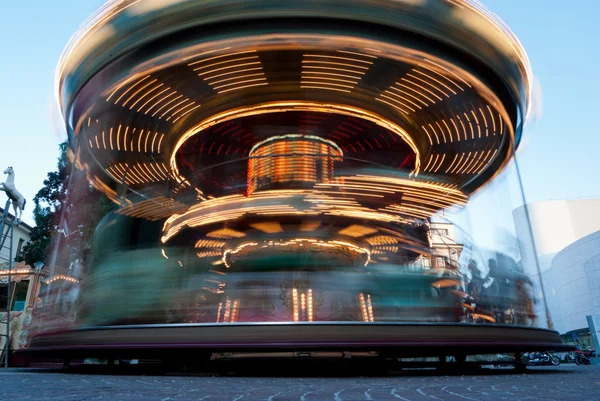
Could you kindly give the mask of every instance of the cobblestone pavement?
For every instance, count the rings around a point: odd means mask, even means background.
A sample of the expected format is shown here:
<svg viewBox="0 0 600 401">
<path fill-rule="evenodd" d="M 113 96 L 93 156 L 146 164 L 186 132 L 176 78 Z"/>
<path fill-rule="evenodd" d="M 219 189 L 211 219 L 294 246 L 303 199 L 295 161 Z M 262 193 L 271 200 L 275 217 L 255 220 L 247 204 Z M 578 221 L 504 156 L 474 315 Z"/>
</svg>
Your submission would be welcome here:
<svg viewBox="0 0 600 401">
<path fill-rule="evenodd" d="M 530 368 L 527 374 L 515 374 L 513 370 L 492 370 L 470 375 L 440 375 L 425 371 L 413 371 L 385 377 L 308 378 L 273 378 L 174 376 L 145 376 L 67 373 L 14 369 L 0 370 L 0 400 L 108 400 L 177 401 L 181 400 L 234 401 L 284 401 L 293 400 L 306 401 L 329 400 L 334 401 L 375 400 L 416 401 L 514 400 L 575 401 L 600 400 L 600 366 L 584 366 L 580 367 L 567 365 L 556 368 Z"/>
</svg>

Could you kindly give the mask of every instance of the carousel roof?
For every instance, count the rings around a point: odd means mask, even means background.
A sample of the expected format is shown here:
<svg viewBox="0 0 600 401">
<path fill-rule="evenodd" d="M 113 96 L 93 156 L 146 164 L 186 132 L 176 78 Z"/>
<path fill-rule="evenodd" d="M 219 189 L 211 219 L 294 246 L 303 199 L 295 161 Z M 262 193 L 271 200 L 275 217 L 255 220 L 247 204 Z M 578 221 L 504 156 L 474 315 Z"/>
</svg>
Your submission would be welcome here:
<svg viewBox="0 0 600 401">
<path fill-rule="evenodd" d="M 408 172 L 413 180 L 441 185 L 469 196 L 502 169 L 518 144 L 529 101 L 530 77 L 528 60 L 516 37 L 494 16 L 474 1 L 314 0 L 304 2 L 256 1 L 124 1 L 111 1 L 87 21 L 68 46 L 57 70 L 57 95 L 79 166 L 87 169 L 90 182 L 116 200 L 118 184 L 130 188 L 149 202 L 148 210 L 162 210 L 162 219 L 210 196 L 210 192 L 232 195 L 244 193 L 247 162 L 251 147 L 277 133 L 313 135 L 335 142 L 344 152 L 344 167 L 367 166 Z"/>
</svg>

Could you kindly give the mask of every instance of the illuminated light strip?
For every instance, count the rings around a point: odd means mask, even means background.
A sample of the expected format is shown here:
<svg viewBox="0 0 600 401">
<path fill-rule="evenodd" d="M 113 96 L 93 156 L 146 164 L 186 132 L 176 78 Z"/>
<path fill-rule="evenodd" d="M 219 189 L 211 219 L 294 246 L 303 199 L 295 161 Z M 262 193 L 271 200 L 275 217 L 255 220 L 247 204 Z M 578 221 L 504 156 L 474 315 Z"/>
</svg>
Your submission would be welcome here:
<svg viewBox="0 0 600 401">
<path fill-rule="evenodd" d="M 422 107 L 409 99 L 406 98 L 398 94 L 392 92 L 388 90 L 384 90 L 384 93 L 387 93 L 392 96 L 396 97 L 405 101 L 413 105 L 419 109 L 420 110 L 422 110 Z M 392 88 L 390 89 L 395 89 L 393 88 Z M 415 111 L 414 108 L 413 111 Z"/>
<path fill-rule="evenodd" d="M 99 144 L 98 136 L 96 135 L 93 137 L 95 138 L 96 146 L 99 150 L 100 147 Z"/>
<path fill-rule="evenodd" d="M 470 110 L 471 113 L 474 118 L 475 122 L 477 126 L 478 134 L 478 138 L 481 138 L 481 128 L 479 122 L 479 121 L 474 110 Z"/>
<path fill-rule="evenodd" d="M 381 99 L 377 98 L 374 100 L 376 100 L 383 103 L 388 105 L 408 115 L 409 115 L 409 112 L 393 104 Z"/>
<path fill-rule="evenodd" d="M 468 140 L 467 131 L 465 126 L 462 120 L 459 115 L 456 115 L 456 117 L 461 125 L 463 130 L 464 135 L 464 139 L 465 141 Z"/>
<path fill-rule="evenodd" d="M 403 77 L 403 78 L 400 79 L 403 81 L 409 83 L 425 91 L 435 97 L 441 101 L 443 101 L 443 99 L 439 96 L 430 90 L 419 84 L 408 79 Z M 431 101 L 435 104 L 437 102 L 433 101 Z"/>
<path fill-rule="evenodd" d="M 241 73 L 243 72 L 258 71 L 262 71 L 262 67 L 256 67 L 252 68 L 249 68 L 240 70 L 236 70 L 223 73 L 204 78 L 207 82 L 214 79 L 224 76 Z M 235 79 L 238 77 L 232 77 L 234 78 L 229 78 L 231 79 Z M 263 74 L 264 75 L 262 72 L 257 74 Z M 214 83 L 218 83 L 216 82 L 211 82 Z M 249 74 L 252 75 L 254 74 Z M 210 81 L 209 84 L 211 83 Z"/>
<path fill-rule="evenodd" d="M 124 137 L 124 151 L 127 151 L 127 138 L 129 127 L 128 125 L 125 130 Z"/>
<path fill-rule="evenodd" d="M 434 65 L 449 73 L 457 78 L 462 82 L 468 86 L 468 87 L 472 87 L 469 83 L 459 76 L 453 72 L 442 66 L 428 59 L 425 59 L 425 61 Z"/>
<path fill-rule="evenodd" d="M 465 171 L 465 174 L 471 174 L 478 170 L 477 169 L 477 168 L 482 166 L 484 163 L 482 160 L 484 156 L 484 154 L 483 156 L 484 151 L 481 151 L 481 155 L 477 158 L 476 163 L 473 164 L 473 166 Z M 491 150 L 491 148 L 486 155 L 485 157 L 487 157 L 489 154 Z"/>
<path fill-rule="evenodd" d="M 151 152 L 154 153 L 154 146 L 158 132 L 155 132 L 155 134 L 152 141 Z"/>
<path fill-rule="evenodd" d="M 174 120 L 173 119 L 173 123 L 177 122 L 179 119 L 188 114 L 192 111 L 197 109 L 198 108 L 202 106 L 200 105 L 195 106 L 197 107 L 193 107 L 193 108 L 188 110 L 182 114 Z"/>
<path fill-rule="evenodd" d="M 430 133 L 428 131 L 425 126 L 422 126 L 422 128 L 426 133 L 429 139 L 430 143 L 430 145 L 434 145 L 433 144 Z M 440 144 L 439 137 L 438 139 L 437 133 L 434 132 L 437 144 Z"/>
<path fill-rule="evenodd" d="M 124 107 L 126 107 L 129 102 L 137 95 L 143 90 L 154 83 L 158 81 L 157 79 L 154 79 L 142 87 L 130 96 L 122 105 Z"/>
<path fill-rule="evenodd" d="M 485 127 L 485 131 L 486 137 L 490 136 L 487 134 L 489 133 L 487 120 L 483 111 L 481 107 L 478 108 L 478 109 L 483 119 Z"/>
<path fill-rule="evenodd" d="M 457 95 L 457 92 L 456 92 L 451 88 L 450 87 L 439 80 L 423 72 L 416 69 L 413 69 L 413 71 L 424 76 L 441 85 L 450 91 L 455 95 Z"/>
<path fill-rule="evenodd" d="M 293 288 L 292 293 L 292 303 L 293 313 L 293 321 L 296 322 L 299 320 L 298 305 L 298 292 L 296 288 Z"/>
<path fill-rule="evenodd" d="M 159 119 L 161 119 L 170 112 L 170 111 L 184 103 L 189 101 L 189 99 L 187 98 L 185 98 L 168 109 L 161 115 L 160 114 Z"/>
<path fill-rule="evenodd" d="M 147 164 L 141 164 L 141 168 L 142 166 L 146 172 L 147 171 L 153 179 L 153 181 L 162 181 L 162 178 L 159 176 L 154 175 L 154 174 L 150 168 Z"/>
<path fill-rule="evenodd" d="M 347 93 L 352 93 L 350 92 L 352 91 L 343 89 L 327 87 L 323 86 L 302 86 L 301 84 L 301 88 L 306 89 L 314 89 L 329 90 Z"/>
<path fill-rule="evenodd" d="M 157 152 L 160 153 L 160 149 L 162 141 L 165 135 L 166 134 L 162 133 L 160 138 L 157 149 Z"/>
<path fill-rule="evenodd" d="M 148 143 L 149 137 L 151 133 L 150 129 L 149 131 L 148 129 L 145 142 L 145 147 L 144 149 L 145 153 L 148 153 Z"/>
<path fill-rule="evenodd" d="M 90 138 L 89 140 L 89 144 L 90 148 L 93 148 L 92 142 Z"/>
<path fill-rule="evenodd" d="M 248 74 L 240 76 L 236 76 L 218 80 L 219 81 L 212 81 L 208 83 L 211 85 L 213 85 L 234 80 L 241 79 L 250 78 L 259 76 L 264 77 L 264 73 L 263 72 L 259 72 L 259 73 Z M 205 79 L 207 80 L 207 81 L 214 78 L 210 77 L 209 77 Z M 259 70 L 262 68 L 258 68 Z"/>
<path fill-rule="evenodd" d="M 167 87 L 150 98 L 136 110 L 139 112 L 149 103 L 157 97 L 159 96 L 170 89 L 170 87 Z"/>
<path fill-rule="evenodd" d="M 493 126 L 493 130 L 494 136 L 496 133 L 496 125 L 494 117 L 489 105 L 486 105 L 487 109 L 490 114 Z"/>
<path fill-rule="evenodd" d="M 360 292 L 359 297 L 359 303 L 361 308 L 361 312 L 362 318 L 364 322 L 369 322 L 369 317 L 365 300 L 364 294 Z"/>
<path fill-rule="evenodd" d="M 412 78 L 422 82 L 427 85 L 441 93 L 448 98 L 451 96 L 436 86 L 429 82 L 415 75 L 408 73 L 406 75 Z"/>
<path fill-rule="evenodd" d="M 142 100 L 147 96 L 156 90 L 160 88 L 165 85 L 162 83 L 159 84 L 159 85 L 151 89 L 144 94 L 140 97 L 130 106 L 130 110 L 131 110 Z"/>
<path fill-rule="evenodd" d="M 431 102 L 432 105 L 436 103 L 436 101 L 430 98 L 421 92 L 417 91 L 417 90 L 406 85 L 401 83 L 397 82 L 397 85 L 412 91 L 413 92 L 420 96 L 421 96 Z M 427 107 L 429 104 L 425 103 Z"/>
<path fill-rule="evenodd" d="M 231 49 L 231 45 L 227 47 L 221 48 L 219 49 L 206 51 L 201 53 L 186 57 L 181 60 L 184 61 L 185 61 L 199 57 L 200 57 L 207 54 L 211 54 Z M 198 62 L 202 62 L 204 60 L 201 60 Z M 234 53 L 232 54 L 237 54 L 235 53 Z"/>
<path fill-rule="evenodd" d="M 202 77 L 209 74 L 220 71 L 229 70 L 239 67 L 254 66 L 259 65 L 263 66 L 262 65 L 260 61 L 256 61 L 256 62 L 243 63 L 230 66 L 222 67 L 212 70 L 204 72 L 197 74 L 198 76 Z"/>
<path fill-rule="evenodd" d="M 438 165 L 433 171 L 435 173 L 439 170 L 443 163 L 445 158 L 446 154 L 442 154 L 442 157 L 439 164 Z"/>
<path fill-rule="evenodd" d="M 446 0 L 450 3 L 455 6 L 463 9 L 466 8 L 458 1 L 462 1 L 460 0 Z"/>
<path fill-rule="evenodd" d="M 412 98 L 424 105 L 426 107 L 430 106 L 425 102 L 419 98 L 401 89 L 393 87 L 393 85 L 388 88 L 390 89 L 403 94 Z"/>
<path fill-rule="evenodd" d="M 503 120 L 501 115 L 499 115 L 499 129 L 500 135 L 503 135 Z"/>
<path fill-rule="evenodd" d="M 423 68 L 438 75 L 454 85 L 462 91 L 464 91 L 464 88 L 463 88 L 458 84 L 454 81 L 443 74 L 439 73 L 439 72 L 434 70 L 423 64 L 418 64 L 418 66 Z"/>
<path fill-rule="evenodd" d="M 359 73 L 364 74 L 369 68 L 370 67 L 359 66 L 352 64 L 337 62 L 333 62 L 314 60 L 303 60 L 302 63 L 305 64 L 329 65 L 345 67 L 350 67 L 360 69 L 365 71 L 363 71 L 349 70 L 355 73 Z"/>
<path fill-rule="evenodd" d="M 334 142 L 330 140 L 321 137 L 309 135 L 295 134 L 288 134 L 284 135 L 272 136 L 262 141 L 257 143 L 250 149 L 249 153 L 250 157 L 258 150 L 265 145 L 271 142 L 284 140 L 289 139 L 305 139 L 311 141 L 313 141 L 318 144 L 323 143 L 327 144 L 335 149 L 339 153 L 336 155 L 331 155 L 337 157 L 343 157 L 343 152 L 341 148 Z"/>
<path fill-rule="evenodd" d="M 147 75 L 134 84 L 121 95 L 115 102 L 115 104 L 119 104 L 117 103 L 131 90 L 136 86 L 144 81 L 150 77 L 150 75 Z M 114 93 L 114 91 L 108 99 L 107 97 L 107 101 L 111 98 Z M 120 87 L 116 89 L 120 89 Z"/>
<path fill-rule="evenodd" d="M 355 87 L 350 85 L 339 84 L 332 82 L 309 81 L 301 81 L 301 84 L 306 85 L 306 84 L 311 85 L 315 85 L 324 84 L 333 86 L 338 87 L 352 89 Z"/>
<path fill-rule="evenodd" d="M 360 80 L 364 72 L 360 71 L 357 71 L 340 68 L 332 67 L 321 66 L 319 65 L 314 66 L 308 65 L 304 65 L 303 68 L 303 72 L 307 72 L 311 70 L 318 70 L 335 71 L 339 71 L 352 74 L 356 74 L 357 75 L 352 77 Z"/>
<path fill-rule="evenodd" d="M 141 139 L 143 135 L 144 131 L 144 129 L 142 129 L 138 135 L 138 152 L 142 153 L 141 152 Z"/>
<path fill-rule="evenodd" d="M 265 81 L 266 81 L 266 78 L 264 77 L 260 78 L 257 78 L 239 81 L 222 85 L 212 87 L 215 89 L 219 89 L 232 86 L 235 85 L 243 84 L 252 82 Z"/>
<path fill-rule="evenodd" d="M 336 209 L 330 209 L 324 202 L 329 197 L 324 197 L 323 193 L 303 190 L 279 190 L 257 193 L 252 199 L 254 206 L 248 203 L 248 198 L 242 195 L 234 195 L 202 202 L 180 215 L 173 215 L 166 221 L 163 230 L 164 236 L 160 239 L 163 243 L 167 241 L 185 227 L 196 227 L 239 218 L 248 213 L 271 215 L 316 214 L 336 215 L 390 222 L 394 221 L 399 222 L 399 216 L 384 214 L 367 208 L 357 207 L 356 201 L 336 201 L 332 198 L 331 204 L 335 205 Z M 383 182 L 392 183 L 403 183 L 405 190 L 401 187 L 396 190 L 428 199 L 441 196 L 449 198 L 448 202 L 466 204 L 466 198 L 460 191 L 425 182 L 384 178 L 375 176 L 362 176 L 358 177 L 345 177 L 344 180 L 352 179 L 361 180 L 371 183 Z M 288 205 L 297 202 L 293 199 L 303 199 L 310 202 L 310 195 L 320 204 L 315 204 L 316 210 L 298 211 Z M 398 209 L 403 213 L 413 214 L 418 217 L 429 217 L 435 210 L 415 206 Z M 425 188 L 436 189 L 436 191 L 424 191 Z M 280 204 L 272 204 L 276 200 L 280 200 Z M 266 200 L 268 204 L 260 204 Z M 453 194 L 461 197 L 456 199 Z M 444 199 L 437 199 L 440 203 Z M 344 207 L 344 203 L 351 204 Z"/>
<path fill-rule="evenodd" d="M 132 166 L 132 170 L 135 170 L 139 175 L 143 179 L 147 182 L 152 182 L 154 181 L 151 176 L 146 173 L 141 167 L 139 164 L 135 164 L 133 165 Z"/>
<path fill-rule="evenodd" d="M 453 138 L 451 129 L 449 125 L 447 124 L 445 118 L 442 122 L 446 128 L 450 138 L 450 142 L 453 143 Z M 459 137 L 458 140 L 460 139 Z M 440 128 L 441 130 L 441 127 Z"/>
<path fill-rule="evenodd" d="M 450 173 L 450 171 L 454 165 L 458 157 L 458 153 L 456 153 L 454 158 L 450 166 L 446 169 L 446 173 Z"/>
<path fill-rule="evenodd" d="M 58 280 L 61 280 L 74 283 L 79 283 L 79 280 L 75 279 L 75 278 L 63 275 L 57 275 L 48 280 L 45 280 L 44 283 L 46 284 L 50 284 Z M 1 275 L 1 271 L 0 273 Z"/>
<path fill-rule="evenodd" d="M 236 55 L 245 54 L 256 53 L 256 50 L 250 50 L 248 51 L 243 51 L 223 54 L 207 58 L 200 60 L 187 64 L 189 66 L 190 66 L 194 65 L 221 58 L 234 56 Z M 205 52 L 195 56 L 189 58 L 185 58 L 183 59 L 184 61 L 188 59 L 199 57 L 202 55 L 230 49 L 232 47 L 229 47 L 225 48 L 213 51 Z"/>
<path fill-rule="evenodd" d="M 379 58 L 377 56 L 369 55 L 366 54 L 349 51 L 341 50 L 337 50 L 337 52 L 342 53 L 349 54 L 366 57 L 375 59 Z"/>
<path fill-rule="evenodd" d="M 318 79 L 326 81 L 325 83 L 328 81 L 333 81 L 354 84 L 354 85 L 358 83 L 358 81 L 354 80 L 342 79 L 338 78 L 324 77 L 316 74 L 322 74 L 324 73 L 306 71 L 302 71 L 302 79 Z"/>
<path fill-rule="evenodd" d="M 183 95 L 180 95 L 172 99 L 168 102 L 166 103 L 158 109 L 152 114 L 152 118 L 153 117 L 163 109 L 169 105 L 170 104 L 174 102 L 183 97 Z"/>
<path fill-rule="evenodd" d="M 122 127 L 121 123 L 118 128 L 116 138 L 117 146 L 117 150 L 121 151 L 120 146 L 120 132 Z M 111 132 L 112 134 L 112 131 Z"/>
<path fill-rule="evenodd" d="M 162 178 L 162 180 L 166 180 L 169 178 L 168 175 L 169 174 L 164 174 L 161 170 L 156 168 L 156 163 L 150 163 L 151 168 L 155 171 L 158 176 Z"/>
<path fill-rule="evenodd" d="M 457 174 L 462 174 L 463 172 L 468 170 L 469 168 L 477 159 L 476 159 L 478 152 L 476 151 L 472 156 L 470 152 L 469 152 L 467 156 L 467 160 L 465 160 L 465 163 L 463 167 L 457 171 Z"/>
<path fill-rule="evenodd" d="M 309 288 L 307 292 L 308 302 L 308 321 L 313 321 L 313 300 L 312 289 Z"/>
<path fill-rule="evenodd" d="M 415 112 L 417 111 L 408 105 L 396 99 L 386 95 L 382 94 L 380 96 L 390 100 L 391 101 L 396 103 L 409 109 L 413 112 Z M 387 92 L 391 94 L 389 95 L 394 95 L 393 93 L 389 92 Z"/>
<path fill-rule="evenodd" d="M 463 113 L 463 114 L 467 121 L 468 122 L 471 134 L 471 139 L 475 139 L 475 135 L 474 131 L 473 126 L 467 112 Z"/>
<path fill-rule="evenodd" d="M 216 124 L 243 117 L 270 113 L 299 110 L 322 112 L 327 111 L 333 111 L 339 114 L 345 115 L 367 120 L 391 131 L 396 135 L 403 139 L 411 148 L 416 155 L 415 168 L 415 174 L 418 174 L 421 162 L 420 159 L 420 151 L 416 144 L 409 134 L 400 127 L 392 122 L 372 112 L 358 108 L 344 105 L 303 101 L 296 101 L 288 102 L 283 101 L 259 104 L 252 107 L 243 107 L 231 110 L 214 115 L 206 119 L 195 126 L 189 129 L 178 139 L 173 148 L 170 159 L 170 164 L 175 178 L 182 181 L 186 181 L 180 175 L 175 156 L 180 147 L 191 137 L 208 128 Z"/>
<path fill-rule="evenodd" d="M 436 137 L 436 140 L 438 137 L 437 132 L 432 124 L 428 123 L 428 124 L 430 128 L 434 133 Z M 447 143 L 446 138 L 443 131 L 444 130 L 440 130 L 443 132 L 441 132 L 444 143 Z M 438 143 L 440 143 L 439 140 L 438 138 Z"/>
<path fill-rule="evenodd" d="M 259 60 L 258 56 L 249 56 L 251 57 L 247 57 L 235 58 L 236 59 L 222 61 L 203 66 L 197 67 L 199 68 L 194 68 L 193 71 L 199 71 L 216 66 L 230 63 L 239 61 L 252 60 Z M 236 65 L 232 66 L 233 67 Z"/>
<path fill-rule="evenodd" d="M 158 100 L 153 104 L 145 111 L 144 110 L 144 114 L 148 114 L 153 108 L 158 106 L 162 102 L 172 96 L 177 94 L 178 92 L 176 91 L 174 91 L 170 93 Z"/>
<path fill-rule="evenodd" d="M 268 85 L 268 82 L 263 83 L 251 84 L 233 88 L 228 89 L 219 91 L 217 92 L 220 94 L 236 90 L 245 89 L 251 87 L 261 86 Z"/>
<path fill-rule="evenodd" d="M 465 152 L 463 152 L 460 157 L 456 165 L 450 173 L 450 174 L 454 174 L 460 167 L 463 159 L 465 155 Z"/>
<path fill-rule="evenodd" d="M 111 127 L 109 135 L 110 142 L 110 146 L 111 150 L 114 150 L 113 145 L 112 137 L 113 129 L 112 127 Z"/>
<path fill-rule="evenodd" d="M 307 54 L 305 54 L 304 57 L 324 58 L 331 59 L 343 60 L 348 61 L 352 61 L 367 64 L 372 66 L 373 62 L 345 57 L 327 55 Z"/>
<path fill-rule="evenodd" d="M 196 103 L 193 101 L 192 102 L 174 111 L 166 120 L 167 121 L 168 121 L 179 113 L 186 109 L 187 108 L 192 106 Z"/>
<path fill-rule="evenodd" d="M 424 167 L 424 171 L 429 171 L 429 168 L 433 160 L 433 155 L 434 154 L 430 155 L 429 160 L 425 168 Z M 437 162 L 437 157 L 440 155 L 436 155 L 436 160 Z"/>
</svg>

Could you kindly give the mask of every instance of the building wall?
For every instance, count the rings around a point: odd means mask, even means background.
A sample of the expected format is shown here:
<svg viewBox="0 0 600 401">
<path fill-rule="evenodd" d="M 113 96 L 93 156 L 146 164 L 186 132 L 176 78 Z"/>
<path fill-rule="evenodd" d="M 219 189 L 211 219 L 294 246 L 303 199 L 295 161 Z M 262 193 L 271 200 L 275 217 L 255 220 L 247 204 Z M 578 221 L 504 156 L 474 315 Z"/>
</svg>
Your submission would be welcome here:
<svg viewBox="0 0 600 401">
<path fill-rule="evenodd" d="M 30 241 L 31 227 L 25 223 L 23 221 L 20 225 L 15 227 L 12 242 L 13 251 L 12 256 L 13 261 L 17 254 L 19 247 L 20 242 L 22 248 L 26 243 Z M 7 239 L 3 246 L 0 250 L 0 263 L 4 263 L 9 261 L 10 241 Z M 7 233 L 8 226 L 5 226 L 4 233 Z M 4 211 L 0 207 L 0 217 Z M 9 214 L 9 219 L 12 220 L 12 215 Z"/>
<path fill-rule="evenodd" d="M 562 287 L 564 278 L 570 274 L 568 270 L 559 274 L 552 268 L 553 260 L 559 252 L 581 239 L 600 230 L 600 199 L 579 199 L 577 200 L 561 200 L 533 203 L 518 208 L 513 211 L 513 217 L 521 249 L 522 263 L 530 275 L 539 275 L 533 269 L 536 265 L 536 251 L 547 303 L 556 330 L 562 333 L 574 330 L 573 326 L 578 319 L 568 318 L 563 313 L 569 311 L 565 306 L 564 298 L 560 294 L 566 294 L 564 289 L 559 291 Z M 527 218 L 525 207 L 527 208 L 531 222 L 531 230 L 535 244 L 535 248 L 531 240 L 529 222 Z M 580 275 L 577 271 L 572 271 L 573 277 Z M 581 297 L 579 301 L 585 300 Z"/>
<path fill-rule="evenodd" d="M 559 312 L 563 320 L 563 332 L 568 332 L 585 328 L 589 325 L 585 316 L 592 315 L 600 315 L 600 230 L 579 240 L 568 246 L 556 255 L 552 261 L 551 268 L 547 271 L 547 275 L 552 278 L 558 302 Z"/>
</svg>

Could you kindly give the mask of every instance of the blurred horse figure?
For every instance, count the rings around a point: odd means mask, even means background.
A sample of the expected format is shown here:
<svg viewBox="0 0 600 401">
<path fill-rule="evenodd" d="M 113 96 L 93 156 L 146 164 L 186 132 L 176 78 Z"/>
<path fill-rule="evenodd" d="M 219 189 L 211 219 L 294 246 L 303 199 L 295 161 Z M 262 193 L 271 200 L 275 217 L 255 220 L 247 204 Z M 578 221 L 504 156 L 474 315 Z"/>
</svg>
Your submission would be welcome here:
<svg viewBox="0 0 600 401">
<path fill-rule="evenodd" d="M 8 177 L 4 183 L 0 183 L 0 190 L 5 191 L 8 196 L 12 202 L 15 217 L 17 216 L 17 212 L 19 212 L 16 222 L 16 225 L 19 225 L 21 221 L 22 213 L 26 204 L 26 200 L 20 192 L 16 190 L 14 183 L 14 178 L 15 174 L 11 165 L 4 170 L 4 174 L 8 174 Z"/>
</svg>

